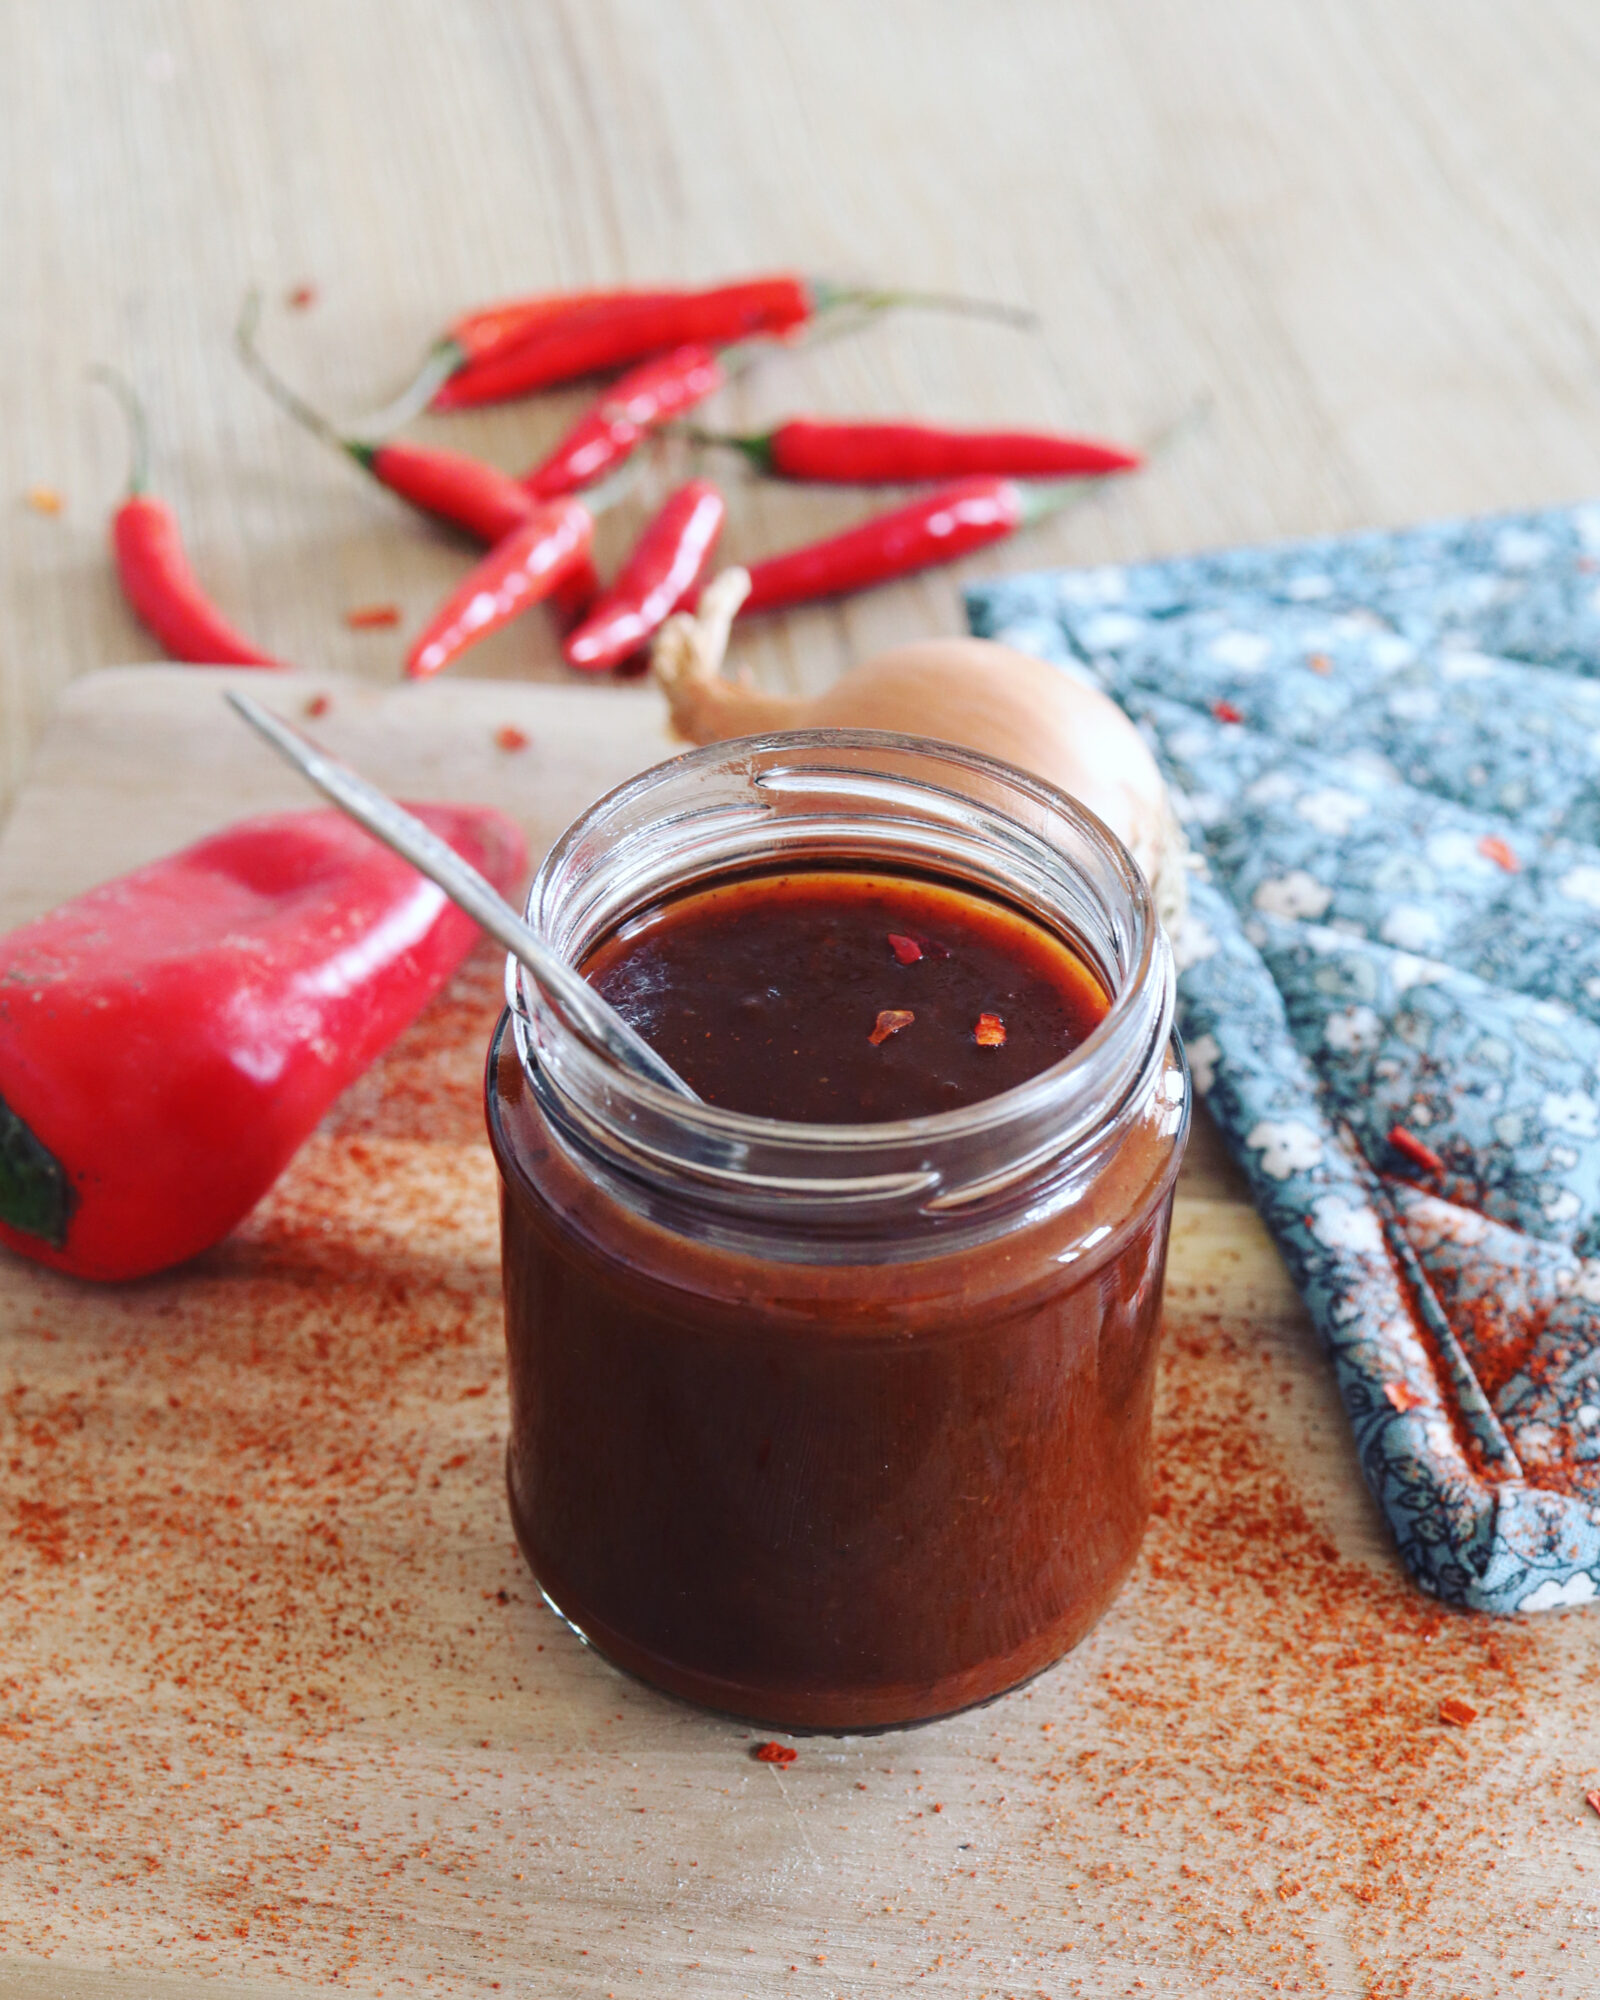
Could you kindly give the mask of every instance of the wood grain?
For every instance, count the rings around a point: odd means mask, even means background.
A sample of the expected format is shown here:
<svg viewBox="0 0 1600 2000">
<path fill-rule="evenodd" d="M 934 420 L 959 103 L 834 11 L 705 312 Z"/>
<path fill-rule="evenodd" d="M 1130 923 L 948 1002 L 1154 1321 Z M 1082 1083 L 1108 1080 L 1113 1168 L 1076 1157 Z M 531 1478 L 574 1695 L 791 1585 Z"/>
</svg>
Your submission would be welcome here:
<svg viewBox="0 0 1600 2000">
<path fill-rule="evenodd" d="M 95 1296 L 13 1264 L 0 1295 L 10 1503 L 61 1506 L 61 1533 L 15 1543 L 1 1616 L 0 1993 L 267 1995 L 339 1982 L 359 1991 L 748 1994 L 1337 1993 L 1593 1992 L 1597 1683 L 1587 1614 L 1510 1626 L 1436 1617 L 1399 1576 L 1300 1309 L 1212 1133 L 1198 1132 L 1175 1228 L 1162 1425 L 1166 1496 L 1133 1587 L 1074 1658 L 1008 1703 L 900 1738 L 811 1740 L 787 1775 L 749 1764 L 749 1734 L 620 1681 L 533 1602 L 504 1523 L 492 1181 L 477 1128 L 477 1070 L 494 969 L 486 960 L 346 1106 L 236 1243 L 185 1278 Z M 88 365 L 116 362 L 150 404 L 158 475 L 223 606 L 340 697 L 327 728 L 393 786 L 472 790 L 522 810 L 537 839 L 658 744 L 647 696 L 601 688 L 552 706 L 555 642 L 535 617 L 480 650 L 473 685 L 393 693 L 403 643 L 467 556 L 285 425 L 236 368 L 227 335 L 245 285 L 267 287 L 269 352 L 329 410 L 355 412 L 391 388 L 454 307 L 512 291 L 778 267 L 1019 300 L 1042 314 L 1040 337 L 913 313 L 752 372 L 710 414 L 746 426 L 801 408 L 1042 422 L 1140 438 L 1207 397 L 1211 418 L 1159 467 L 965 568 L 748 628 L 737 657 L 772 686 L 813 687 L 876 644 L 957 627 L 962 576 L 1577 497 L 1600 488 L 1600 156 L 1592 142 L 1600 17 L 1584 0 L 1241 0 L 1202 10 L 1170 0 L 811 0 L 275 0 L 4 0 L 0 28 L 0 797 L 10 797 L 67 682 L 156 653 L 119 602 L 104 548 L 125 442 Z M 76 690 L 0 845 L 3 923 L 293 785 L 203 717 L 214 687 L 132 673 Z M 866 497 L 755 487 L 729 468 L 732 555 L 754 554 L 859 517 Z M 515 468 L 537 456 L 582 400 L 579 392 L 417 429 Z M 665 451 L 601 537 L 608 561 L 684 461 Z M 397 602 L 403 632 L 350 632 L 346 609 Z M 1454 1733 L 1435 1720 L 1441 1693 L 1469 1693 L 1481 1721 Z M 506 719 L 536 738 L 525 763 L 492 749 Z M 240 1664 L 251 1631 L 277 1633 L 281 1659 Z M 340 1485 L 352 1437 L 376 1471 Z M 183 1494 L 145 1492 L 147 1460 Z"/>
<path fill-rule="evenodd" d="M 310 1992 L 738 1996 L 992 1995 L 1501 1993 L 1518 1970 L 1541 1995 L 1593 1992 L 1595 1741 L 1600 1709 L 1591 1612 L 1516 1622 L 1441 1616 L 1403 1577 L 1361 1480 L 1332 1381 L 1262 1224 L 1200 1147 L 1174 1220 L 1158 1433 L 1158 1508 L 1135 1575 L 1098 1630 L 1059 1667 L 992 1707 L 906 1733 L 805 1737 L 785 1772 L 751 1761 L 762 1732 L 678 1705 L 616 1674 L 542 1607 L 509 1535 L 501 1471 L 505 1414 L 493 1165 L 482 1136 L 481 1068 L 499 977 L 488 950 L 336 1109 L 263 1205 L 229 1241 L 182 1271 L 129 1287 L 87 1288 L 8 1259 L 0 1315 L 0 1993 L 73 2000 Z M 221 708 L 222 675 L 146 667 L 83 678 L 70 690 L 0 844 L 0 923 L 11 921 L 242 810 L 296 803 L 299 783 Z M 659 753 L 660 711 L 653 693 L 465 683 L 399 690 L 291 678 L 272 684 L 285 711 L 329 694 L 318 730 L 389 789 L 487 797 L 520 815 L 538 845 L 589 795 Z M 1469 1730 L 1439 1722 L 1446 1693 L 1478 1708 Z M 506 721 L 531 739 L 513 754 L 493 742 Z"/>
<path fill-rule="evenodd" d="M 244 286 L 266 286 L 270 352 L 331 410 L 355 411 L 397 382 L 451 310 L 510 291 L 778 267 L 1018 300 L 1043 316 L 1040 336 L 917 313 L 756 370 L 713 413 L 752 425 L 796 408 L 1038 421 L 1139 438 L 1209 396 L 1212 419 L 1164 464 L 1058 522 L 960 569 L 751 628 L 740 656 L 773 685 L 812 686 L 876 644 L 956 626 L 961 576 L 1579 496 L 1600 484 L 1600 155 L 1587 138 L 1600 75 L 1600 18 L 1584 0 L 1235 0 L 1223 11 L 1158 0 L 881 0 L 870 9 L 766 0 L 348 0 L 231 7 L 208 0 L 10 0 L 0 11 L 0 519 L 0 787 L 11 789 L 61 685 L 90 668 L 157 655 L 118 601 L 102 542 L 125 454 L 116 412 L 83 370 L 111 360 L 136 380 L 152 410 L 158 480 L 181 514 L 201 573 L 237 620 L 293 660 L 381 681 L 395 676 L 404 634 L 346 630 L 352 604 L 395 601 L 410 631 L 460 572 L 465 553 L 287 426 L 238 370 L 227 337 Z M 858 517 L 866 497 L 755 487 L 724 467 L 737 493 L 728 553 L 747 556 Z M 421 427 L 514 467 L 539 455 L 581 396 Z M 557 676 L 553 635 L 533 618 L 479 651 L 475 674 Z M 670 453 L 604 531 L 608 561 L 675 467 Z M 21 496 L 38 484 L 62 493 L 60 517 L 32 514 Z M 318 288 L 307 312 L 282 304 L 300 282 Z"/>
</svg>

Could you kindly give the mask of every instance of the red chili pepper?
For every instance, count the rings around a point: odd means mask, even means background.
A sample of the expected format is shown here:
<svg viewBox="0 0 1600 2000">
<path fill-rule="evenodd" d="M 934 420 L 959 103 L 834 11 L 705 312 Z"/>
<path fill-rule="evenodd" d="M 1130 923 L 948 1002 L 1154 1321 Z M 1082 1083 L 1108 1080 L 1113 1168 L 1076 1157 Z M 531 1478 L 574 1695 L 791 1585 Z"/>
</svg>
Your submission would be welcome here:
<svg viewBox="0 0 1600 2000">
<path fill-rule="evenodd" d="M 818 308 L 815 290 L 797 276 L 781 274 L 700 290 L 623 291 L 588 296 L 566 310 L 544 302 L 519 334 L 507 308 L 501 308 L 503 334 L 469 355 L 450 335 L 433 351 L 431 405 L 439 409 L 463 408 L 514 398 L 563 382 L 629 365 L 689 344 L 720 346 L 751 335 L 783 335 L 810 319 Z"/>
<path fill-rule="evenodd" d="M 527 395 L 560 382 L 621 367 L 690 342 L 719 346 L 748 336 L 784 336 L 823 312 L 849 306 L 869 313 L 899 305 L 974 313 L 1012 323 L 1032 324 L 1032 316 L 1004 306 L 942 295 L 842 287 L 787 272 L 698 289 L 665 288 L 551 295 L 502 304 L 464 316 L 433 346 L 409 388 L 373 421 L 373 428 L 391 428 L 423 407 L 458 408 Z"/>
<path fill-rule="evenodd" d="M 375 445 L 352 439 L 343 443 L 348 454 L 395 494 L 428 514 L 459 528 L 477 540 L 492 546 L 531 516 L 534 504 L 519 482 L 496 467 L 462 454 L 398 442 Z"/>
<path fill-rule="evenodd" d="M 491 465 L 459 453 L 401 443 L 376 443 L 345 435 L 270 368 L 256 346 L 255 335 L 260 309 L 259 293 L 247 296 L 236 330 L 236 347 L 245 365 L 272 398 L 301 426 L 349 457 L 401 499 L 492 546 L 531 516 L 535 504 L 519 482 Z"/>
<path fill-rule="evenodd" d="M 586 554 L 560 581 L 548 599 L 560 630 L 569 632 L 585 619 L 601 594 L 603 587 L 601 576 L 590 554 Z"/>
<path fill-rule="evenodd" d="M 117 397 L 129 419 L 133 448 L 127 495 L 113 516 L 112 543 L 121 584 L 133 611 L 176 660 L 200 664 L 280 668 L 285 664 L 260 650 L 239 632 L 209 600 L 190 566 L 174 514 L 163 502 L 148 494 L 148 431 L 143 408 L 130 386 L 111 370 L 98 369 L 96 375 Z"/>
<path fill-rule="evenodd" d="M 493 304 L 463 313 L 429 351 L 429 357 L 442 356 L 447 349 L 458 350 L 463 362 L 483 360 L 516 345 L 555 322 L 572 318 L 629 294 L 603 290 L 547 294 Z"/>
<path fill-rule="evenodd" d="M 704 345 L 685 345 L 666 357 L 649 360 L 622 376 L 562 439 L 548 457 L 521 479 L 522 488 L 537 499 L 554 497 L 586 487 L 622 463 L 650 430 L 714 393 L 727 379 L 719 355 Z"/>
<path fill-rule="evenodd" d="M 1437 1153 L 1404 1127 L 1397 1124 L 1391 1128 L 1387 1138 L 1390 1146 L 1411 1164 L 1430 1174 L 1443 1176 L 1446 1164 Z"/>
<path fill-rule="evenodd" d="M 743 452 L 764 472 L 795 481 L 852 484 L 912 482 L 988 474 L 1002 476 L 1099 475 L 1135 469 L 1144 462 L 1139 454 L 1111 444 L 1058 434 L 1021 432 L 974 432 L 903 422 L 829 421 L 795 417 L 766 433 L 746 435 L 699 434 L 699 442 L 727 445 Z"/>
<path fill-rule="evenodd" d="M 1033 524 L 1095 490 L 1093 482 L 1027 487 L 1003 479 L 985 478 L 962 482 L 889 513 L 876 516 L 837 536 L 767 558 L 749 566 L 751 588 L 742 611 L 763 611 L 854 591 L 957 558 Z"/>
<path fill-rule="evenodd" d="M 675 610 L 692 598 L 706 570 L 725 517 L 725 504 L 719 491 L 706 481 L 690 481 L 671 495 L 643 533 L 613 585 L 563 647 L 564 657 L 572 667 L 596 672 L 615 667 L 636 653 Z"/>
<path fill-rule="evenodd" d="M 433 617 L 407 655 L 407 673 L 414 678 L 429 677 L 451 663 L 471 646 L 553 592 L 588 554 L 593 531 L 593 516 L 583 504 L 571 497 L 539 504 L 534 514 L 492 548 Z"/>
<path fill-rule="evenodd" d="M 118 1281 L 162 1270 L 214 1244 L 254 1206 L 337 1097 L 413 1019 L 459 964 L 479 933 L 441 892 L 336 811 L 255 818 L 95 889 L 0 941 L 0 1240 L 28 1257 L 80 1277 Z M 411 808 L 505 892 L 519 882 L 526 858 L 519 828 L 491 808 L 436 805 Z"/>
</svg>

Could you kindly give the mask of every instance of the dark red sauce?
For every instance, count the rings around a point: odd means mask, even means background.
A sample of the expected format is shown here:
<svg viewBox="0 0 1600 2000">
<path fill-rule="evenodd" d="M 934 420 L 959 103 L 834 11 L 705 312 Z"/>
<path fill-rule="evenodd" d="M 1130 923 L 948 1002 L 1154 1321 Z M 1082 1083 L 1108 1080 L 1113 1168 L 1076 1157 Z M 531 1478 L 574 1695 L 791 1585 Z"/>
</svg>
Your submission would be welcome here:
<svg viewBox="0 0 1600 2000">
<path fill-rule="evenodd" d="M 677 1183 L 667 1207 L 588 1163 L 553 1135 L 504 1030 L 489 1065 L 489 1124 L 502 1176 L 503 1252 L 511 1399 L 508 1475 L 513 1521 L 534 1573 L 554 1604 L 609 1657 L 661 1687 L 769 1724 L 859 1729 L 943 1714 L 1016 1685 L 1073 1646 L 1100 1616 L 1135 1557 L 1149 1508 L 1152 1398 L 1163 1264 L 1179 1145 L 1160 1078 L 1152 1111 L 1119 1111 L 1105 1148 L 1064 1205 L 1039 1199 L 1050 1161 L 995 1226 L 943 1234 L 911 1208 L 855 1255 L 827 1234 L 731 1232 L 725 1212 L 714 1228 Z M 727 1108 L 827 1125 L 903 1118 L 985 1099 L 1052 1065 L 1094 1031 L 1109 1007 L 1103 986 L 1069 944 L 1019 910 L 952 884 L 837 870 L 734 879 L 645 910 L 592 952 L 584 970 L 707 1100 Z"/>
<path fill-rule="evenodd" d="M 860 873 L 795 871 L 728 882 L 662 903 L 629 922 L 584 962 L 585 975 L 707 1102 L 752 1115 L 821 1124 L 881 1122 L 948 1111 L 998 1094 L 1047 1068 L 1077 1047 L 1103 1019 L 1110 1001 L 1099 980 L 1063 940 L 1008 905 L 941 883 Z"/>
</svg>

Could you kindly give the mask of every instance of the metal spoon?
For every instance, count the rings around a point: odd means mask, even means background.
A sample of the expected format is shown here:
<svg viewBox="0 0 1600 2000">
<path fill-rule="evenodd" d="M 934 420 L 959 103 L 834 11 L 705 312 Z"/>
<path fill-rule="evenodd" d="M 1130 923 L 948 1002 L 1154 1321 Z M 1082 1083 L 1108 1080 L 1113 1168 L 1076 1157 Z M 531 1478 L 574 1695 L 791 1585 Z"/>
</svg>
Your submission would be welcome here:
<svg viewBox="0 0 1600 2000">
<path fill-rule="evenodd" d="M 336 805 L 435 884 L 527 968 L 537 983 L 582 1030 L 627 1069 L 690 1100 L 698 1101 L 697 1095 L 619 1014 L 528 925 L 483 876 L 428 827 L 340 761 L 328 755 L 249 696 L 230 689 L 225 696 L 233 709 Z"/>
</svg>

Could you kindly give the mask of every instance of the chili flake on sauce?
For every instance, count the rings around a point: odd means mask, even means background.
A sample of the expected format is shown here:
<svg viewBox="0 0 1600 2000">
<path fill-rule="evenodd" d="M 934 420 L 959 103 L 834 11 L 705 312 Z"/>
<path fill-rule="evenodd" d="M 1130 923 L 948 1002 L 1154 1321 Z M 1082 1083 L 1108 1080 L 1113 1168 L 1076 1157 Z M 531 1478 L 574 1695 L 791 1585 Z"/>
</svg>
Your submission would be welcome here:
<svg viewBox="0 0 1600 2000">
<path fill-rule="evenodd" d="M 587 957 L 583 973 L 707 1102 L 750 1115 L 818 1123 L 874 1123 L 955 1110 L 1013 1088 L 1072 1053 L 1103 1020 L 1110 1001 L 1101 981 L 1072 943 L 1001 897 L 939 879 L 821 868 L 734 877 L 686 892 L 629 917 Z"/>
</svg>

